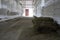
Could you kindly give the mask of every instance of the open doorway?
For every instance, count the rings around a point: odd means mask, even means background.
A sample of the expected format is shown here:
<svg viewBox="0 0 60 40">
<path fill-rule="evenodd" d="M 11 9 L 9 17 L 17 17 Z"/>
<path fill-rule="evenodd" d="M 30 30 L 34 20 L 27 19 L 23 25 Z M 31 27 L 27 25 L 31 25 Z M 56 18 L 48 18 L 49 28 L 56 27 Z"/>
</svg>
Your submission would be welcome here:
<svg viewBox="0 0 60 40">
<path fill-rule="evenodd" d="M 24 8 L 24 11 L 23 16 L 26 17 L 33 17 L 34 11 L 33 13 L 33 8 Z"/>
</svg>

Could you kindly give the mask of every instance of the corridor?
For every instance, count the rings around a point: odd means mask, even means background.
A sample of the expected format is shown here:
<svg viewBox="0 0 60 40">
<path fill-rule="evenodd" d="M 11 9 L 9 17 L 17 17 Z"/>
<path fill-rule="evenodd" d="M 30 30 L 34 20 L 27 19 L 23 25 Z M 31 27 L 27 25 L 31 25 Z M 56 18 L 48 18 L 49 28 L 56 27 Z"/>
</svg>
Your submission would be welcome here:
<svg viewBox="0 0 60 40">
<path fill-rule="evenodd" d="M 0 0 L 0 40 L 60 40 L 60 0 Z"/>
</svg>

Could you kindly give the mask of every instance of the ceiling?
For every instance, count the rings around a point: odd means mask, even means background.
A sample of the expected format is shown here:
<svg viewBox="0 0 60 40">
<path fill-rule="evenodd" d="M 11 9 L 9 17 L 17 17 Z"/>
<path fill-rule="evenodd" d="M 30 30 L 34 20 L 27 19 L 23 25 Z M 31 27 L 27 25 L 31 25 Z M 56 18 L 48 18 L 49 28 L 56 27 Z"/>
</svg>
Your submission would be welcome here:
<svg viewBox="0 0 60 40">
<path fill-rule="evenodd" d="M 18 0 L 21 4 L 22 2 L 23 7 L 26 8 L 33 7 L 33 3 L 34 4 L 36 0 Z"/>
<path fill-rule="evenodd" d="M 21 1 L 35 1 L 33 0 L 18 0 Z"/>
</svg>

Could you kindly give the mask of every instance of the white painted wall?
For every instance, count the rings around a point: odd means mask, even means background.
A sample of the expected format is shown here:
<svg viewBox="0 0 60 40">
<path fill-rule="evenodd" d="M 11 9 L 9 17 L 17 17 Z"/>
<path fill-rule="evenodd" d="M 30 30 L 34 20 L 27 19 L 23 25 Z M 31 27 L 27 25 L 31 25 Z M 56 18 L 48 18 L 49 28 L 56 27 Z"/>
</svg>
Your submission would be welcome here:
<svg viewBox="0 0 60 40">
<path fill-rule="evenodd" d="M 35 5 L 35 11 L 34 9 L 35 13 L 35 16 L 40 17 L 42 16 L 42 8 L 44 5 L 44 0 L 38 0 L 36 4 Z"/>
<path fill-rule="evenodd" d="M 37 0 L 38 5 L 36 6 L 35 7 L 35 12 L 36 10 L 35 15 L 35 16 L 40 17 L 40 16 L 47 17 L 51 17 L 55 19 L 58 23 L 59 25 L 60 23 L 60 0 L 40 0 L 40 2 L 39 4 Z"/>
<path fill-rule="evenodd" d="M 23 9 L 22 5 L 21 5 L 17 2 L 14 0 L 0 0 L 0 18 L 5 18 L 9 19 L 17 17 L 21 17 L 23 13 Z"/>
<path fill-rule="evenodd" d="M 42 14 L 45 18 L 45 16 L 54 18 L 58 23 L 59 25 L 60 23 L 60 1 L 53 1 L 55 2 L 51 4 L 52 0 L 49 5 L 48 1 L 47 4 L 44 5 L 48 5 L 44 7 L 42 11 Z"/>
</svg>

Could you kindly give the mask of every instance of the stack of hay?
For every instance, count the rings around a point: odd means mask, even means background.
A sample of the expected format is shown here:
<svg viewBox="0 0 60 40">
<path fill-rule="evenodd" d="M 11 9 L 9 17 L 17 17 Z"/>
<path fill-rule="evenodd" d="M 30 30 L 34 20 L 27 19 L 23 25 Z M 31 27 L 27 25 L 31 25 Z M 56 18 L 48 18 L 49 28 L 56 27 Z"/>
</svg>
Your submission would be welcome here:
<svg viewBox="0 0 60 40">
<path fill-rule="evenodd" d="M 33 23 L 33 27 L 36 32 L 56 32 L 58 28 L 58 25 L 56 21 L 54 20 L 52 19 L 54 18 L 46 17 L 37 17 L 39 18 L 35 17 L 32 21 Z"/>
</svg>

